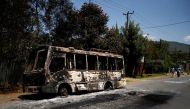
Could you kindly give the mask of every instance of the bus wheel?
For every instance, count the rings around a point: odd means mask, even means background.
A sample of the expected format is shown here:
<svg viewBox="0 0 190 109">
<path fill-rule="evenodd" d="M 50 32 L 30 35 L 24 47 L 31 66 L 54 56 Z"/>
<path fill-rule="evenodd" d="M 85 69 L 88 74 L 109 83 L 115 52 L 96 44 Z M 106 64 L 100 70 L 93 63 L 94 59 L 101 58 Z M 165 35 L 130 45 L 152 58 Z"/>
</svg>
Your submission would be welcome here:
<svg viewBox="0 0 190 109">
<path fill-rule="evenodd" d="M 68 89 L 66 87 L 62 86 L 59 88 L 59 90 L 58 94 L 62 97 L 64 96 L 67 97 L 68 95 Z"/>
<path fill-rule="evenodd" d="M 112 90 L 113 88 L 112 84 L 109 82 L 107 82 L 104 87 L 104 90 Z"/>
</svg>

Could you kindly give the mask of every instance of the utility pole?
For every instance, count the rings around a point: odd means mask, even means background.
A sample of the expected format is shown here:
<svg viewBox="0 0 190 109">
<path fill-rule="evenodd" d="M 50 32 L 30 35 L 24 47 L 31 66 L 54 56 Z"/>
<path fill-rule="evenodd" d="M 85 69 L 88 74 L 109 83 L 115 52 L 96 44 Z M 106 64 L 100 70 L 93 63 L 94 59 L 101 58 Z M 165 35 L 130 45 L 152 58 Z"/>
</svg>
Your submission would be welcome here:
<svg viewBox="0 0 190 109">
<path fill-rule="evenodd" d="M 123 15 L 125 15 L 127 20 L 126 24 L 127 28 L 128 31 L 129 25 L 129 16 L 130 14 L 134 14 L 134 10 L 133 12 L 129 12 L 129 10 L 127 13 L 123 13 Z"/>
<path fill-rule="evenodd" d="M 129 15 L 135 13 L 133 12 L 135 11 L 131 12 L 128 11 L 127 13 L 123 13 L 124 16 L 126 16 L 126 21 L 127 19 L 126 23 L 126 27 L 124 28 L 126 28 L 127 36 L 124 37 L 128 37 L 127 40 L 129 40 L 129 42 L 133 41 L 131 40 L 132 38 L 132 36 L 128 34 L 129 32 Z M 135 71 L 135 65 L 134 67 L 133 65 L 129 67 L 127 66 L 127 69 L 129 69 L 128 73 L 129 71 L 129 75 L 134 76 L 136 76 Z M 132 50 L 131 49 L 132 47 L 131 46 L 132 44 L 130 42 L 129 46 L 129 52 L 128 57 L 130 57 L 131 53 Z M 128 65 L 131 63 L 131 59 L 130 58 L 125 66 Z M 127 73 L 126 71 L 125 73 Z M 128 38 L 129 38 L 130 39 L 128 39 Z M 126 60 L 125 59 L 125 61 L 126 61 Z M 131 69 L 131 70 L 130 71 L 130 69 Z"/>
</svg>

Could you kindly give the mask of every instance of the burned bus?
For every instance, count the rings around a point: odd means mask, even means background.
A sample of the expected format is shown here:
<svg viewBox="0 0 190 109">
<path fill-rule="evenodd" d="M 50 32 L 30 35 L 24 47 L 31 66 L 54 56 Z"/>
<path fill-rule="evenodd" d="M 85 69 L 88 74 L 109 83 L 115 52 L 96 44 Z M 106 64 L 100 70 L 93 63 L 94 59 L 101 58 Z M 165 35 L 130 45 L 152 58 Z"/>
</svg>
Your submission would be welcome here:
<svg viewBox="0 0 190 109">
<path fill-rule="evenodd" d="M 111 89 L 118 88 L 122 87 L 123 81 L 121 77 L 124 73 L 124 60 L 122 55 L 114 54 L 114 53 L 95 50 L 86 51 L 84 50 L 79 50 L 72 47 L 64 48 L 66 47 L 48 46 L 41 46 L 30 54 L 28 61 L 28 65 L 24 73 L 23 78 L 23 90 L 26 92 L 32 92 L 53 93 L 57 93 L 62 96 L 66 96 L 71 93 L 79 91 L 94 91 Z"/>
</svg>

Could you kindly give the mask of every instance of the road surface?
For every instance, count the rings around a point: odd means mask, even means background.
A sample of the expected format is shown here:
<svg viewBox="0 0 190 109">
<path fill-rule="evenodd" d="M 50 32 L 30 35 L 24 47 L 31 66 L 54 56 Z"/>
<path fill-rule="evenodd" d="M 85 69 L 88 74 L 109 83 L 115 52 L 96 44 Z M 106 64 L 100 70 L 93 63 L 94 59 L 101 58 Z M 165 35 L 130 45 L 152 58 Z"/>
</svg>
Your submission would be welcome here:
<svg viewBox="0 0 190 109">
<path fill-rule="evenodd" d="M 166 96 L 167 94 L 167 92 L 171 92 L 170 94 L 168 93 L 168 95 L 172 95 L 173 92 L 174 96 L 165 103 L 158 105 L 155 106 L 150 109 L 190 109 L 190 78 L 188 75 L 187 77 L 173 78 L 165 80 L 160 80 L 151 82 L 151 80 L 147 82 L 134 86 L 140 88 L 153 90 L 157 91 L 166 92 Z"/>
<path fill-rule="evenodd" d="M 78 94 L 71 95 L 67 98 L 57 97 L 53 95 L 35 95 L 37 94 L 29 95 L 25 95 L 19 96 L 20 100 L 11 102 L 6 104 L 1 107 L 0 108 L 6 109 L 10 109 L 14 108 L 19 109 L 37 109 L 41 108 L 45 109 L 49 108 L 50 109 L 101 109 L 190 109 L 190 76 L 185 76 L 180 78 L 174 77 L 176 78 L 155 79 L 141 80 L 134 84 L 127 85 L 126 88 L 113 90 L 109 91 L 103 91 L 90 93 Z"/>
</svg>

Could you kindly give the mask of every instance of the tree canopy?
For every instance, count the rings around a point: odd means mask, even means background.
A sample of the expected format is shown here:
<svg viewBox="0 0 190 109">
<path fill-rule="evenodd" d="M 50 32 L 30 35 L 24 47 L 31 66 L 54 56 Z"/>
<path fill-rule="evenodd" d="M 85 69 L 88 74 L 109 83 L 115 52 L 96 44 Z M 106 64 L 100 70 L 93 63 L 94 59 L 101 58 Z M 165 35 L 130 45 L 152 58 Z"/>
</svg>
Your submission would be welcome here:
<svg viewBox="0 0 190 109">
<path fill-rule="evenodd" d="M 80 28 L 79 35 L 81 39 L 82 45 L 83 43 L 83 48 L 93 48 L 97 47 L 100 48 L 98 46 L 102 36 L 106 33 L 107 27 L 108 17 L 98 5 L 93 3 L 84 3 L 81 8 L 79 12 L 79 22 Z"/>
</svg>

